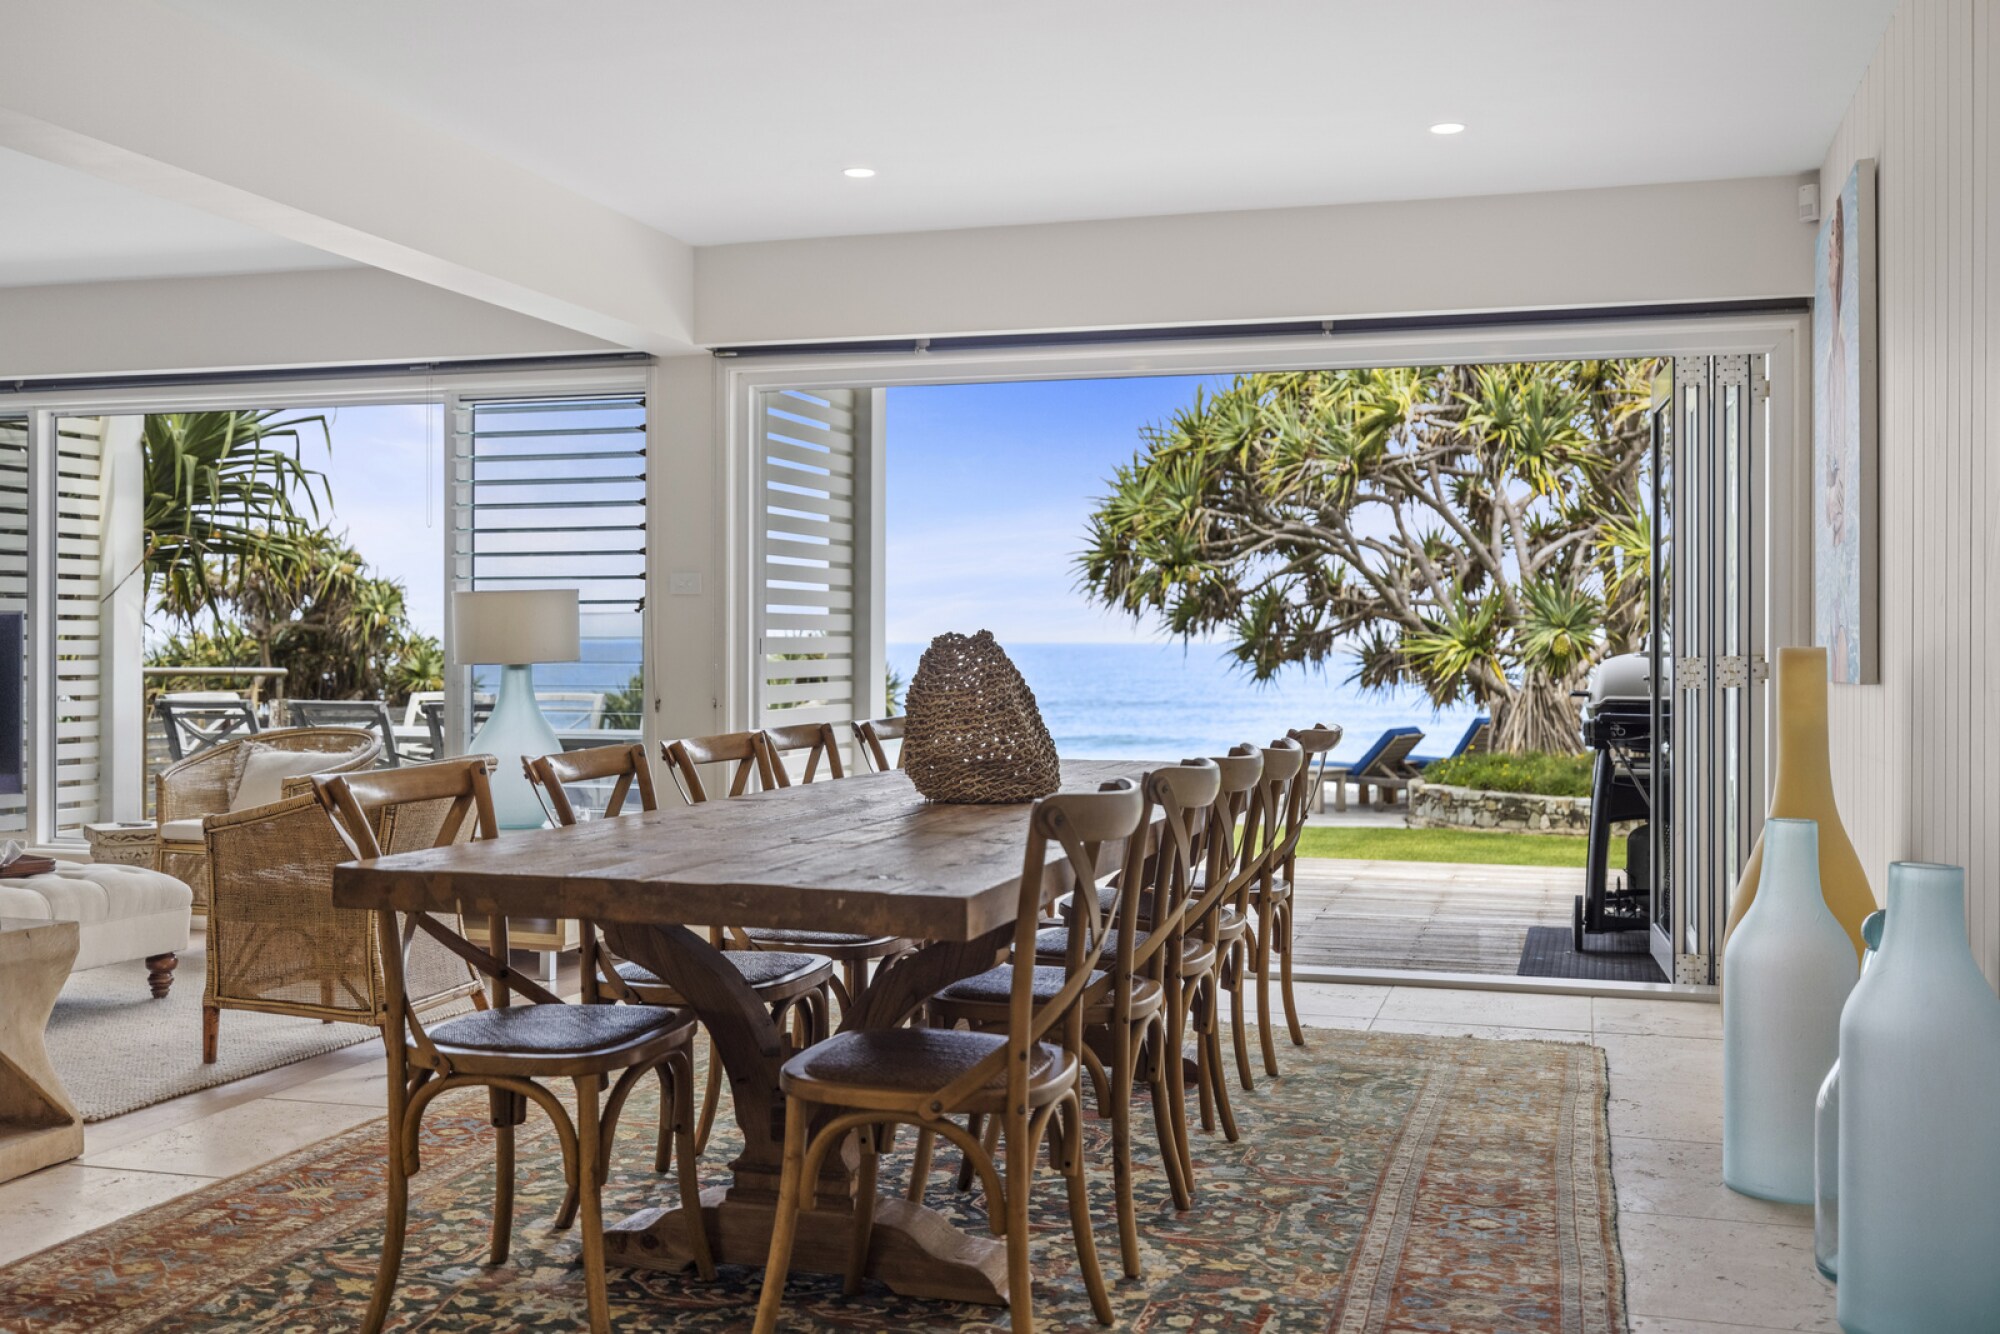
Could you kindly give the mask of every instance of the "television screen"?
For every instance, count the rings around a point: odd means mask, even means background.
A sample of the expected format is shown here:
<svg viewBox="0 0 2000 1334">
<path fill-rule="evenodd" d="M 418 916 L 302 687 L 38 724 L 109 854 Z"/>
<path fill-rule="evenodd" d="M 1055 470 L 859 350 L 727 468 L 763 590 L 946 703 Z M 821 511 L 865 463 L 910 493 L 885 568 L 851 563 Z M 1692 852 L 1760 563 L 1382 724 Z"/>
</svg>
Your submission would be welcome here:
<svg viewBox="0 0 2000 1334">
<path fill-rule="evenodd" d="M 20 795 L 24 790 L 24 612 L 0 612 L 0 794 Z"/>
</svg>

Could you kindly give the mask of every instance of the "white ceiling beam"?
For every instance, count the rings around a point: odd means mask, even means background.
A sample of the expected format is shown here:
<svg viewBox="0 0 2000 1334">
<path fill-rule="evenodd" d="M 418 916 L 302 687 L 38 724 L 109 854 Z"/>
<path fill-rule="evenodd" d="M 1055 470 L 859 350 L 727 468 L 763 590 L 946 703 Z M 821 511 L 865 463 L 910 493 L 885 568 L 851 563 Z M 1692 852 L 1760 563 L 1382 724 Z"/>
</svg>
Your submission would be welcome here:
<svg viewBox="0 0 2000 1334">
<path fill-rule="evenodd" d="M 0 145 L 622 346 L 659 353 L 683 352 L 692 343 L 693 251 L 676 239 L 288 62 L 281 56 L 151 0 L 0 0 L 0 30 L 13 57 L 0 84 Z"/>
</svg>

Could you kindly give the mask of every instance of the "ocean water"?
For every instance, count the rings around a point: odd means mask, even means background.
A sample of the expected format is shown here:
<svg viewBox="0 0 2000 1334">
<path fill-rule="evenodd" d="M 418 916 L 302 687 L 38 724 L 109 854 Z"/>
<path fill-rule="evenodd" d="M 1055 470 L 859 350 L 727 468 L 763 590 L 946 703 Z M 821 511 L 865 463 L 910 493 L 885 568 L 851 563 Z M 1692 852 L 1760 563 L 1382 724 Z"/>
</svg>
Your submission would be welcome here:
<svg viewBox="0 0 2000 1334">
<path fill-rule="evenodd" d="M 1385 728 L 1415 724 L 1427 733 L 1419 753 L 1446 754 L 1479 711 L 1469 707 L 1436 711 L 1420 692 L 1365 693 L 1343 681 L 1350 668 L 1343 662 L 1324 674 L 1293 669 L 1272 684 L 1259 684 L 1235 667 L 1217 645 L 1165 643 L 1116 644 L 1008 643 L 1003 645 L 1034 693 L 1059 753 L 1065 757 L 1175 759 L 1202 754 L 1221 754 L 1239 742 L 1266 743 L 1292 728 L 1323 722 L 1345 729 L 1335 757 L 1358 758 Z M 889 644 L 889 661 L 906 683 L 914 676 L 924 645 Z"/>
<path fill-rule="evenodd" d="M 1427 733 L 1419 754 L 1446 754 L 1478 712 L 1469 706 L 1436 711 L 1420 692 L 1364 693 L 1343 681 L 1350 668 L 1344 661 L 1325 673 L 1290 669 L 1279 681 L 1261 685 L 1233 666 L 1217 645 L 1036 643 L 1008 643 L 1004 646 L 1032 689 L 1060 754 L 1068 757 L 1174 759 L 1201 754 L 1221 754 L 1238 742 L 1266 743 L 1294 727 L 1324 722 L 1345 728 L 1336 758 L 1358 758 L 1384 729 L 1414 724 Z M 637 639 L 585 639 L 582 662 L 538 666 L 537 686 L 544 690 L 620 691 L 639 667 Z M 889 662 L 906 683 L 914 676 L 924 644 L 888 644 Z"/>
</svg>

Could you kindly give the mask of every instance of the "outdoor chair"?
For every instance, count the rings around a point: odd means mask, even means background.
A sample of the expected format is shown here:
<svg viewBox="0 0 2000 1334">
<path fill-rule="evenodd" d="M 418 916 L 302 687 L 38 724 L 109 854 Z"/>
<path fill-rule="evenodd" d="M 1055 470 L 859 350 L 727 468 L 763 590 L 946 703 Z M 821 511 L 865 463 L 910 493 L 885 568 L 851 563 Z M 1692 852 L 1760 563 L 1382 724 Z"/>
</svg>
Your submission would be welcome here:
<svg viewBox="0 0 2000 1334">
<path fill-rule="evenodd" d="M 1002 1001 L 1009 1020 L 1002 1032 L 956 1032 L 924 1027 L 848 1030 L 790 1057 L 779 1074 L 785 1105 L 783 1175 L 754 1332 L 775 1334 L 801 1210 L 828 1154 L 855 1138 L 856 1167 L 845 1292 L 858 1293 L 870 1252 L 880 1153 L 894 1128 L 904 1123 L 949 1139 L 970 1158 L 985 1189 L 986 1206 L 1006 1246 L 1010 1322 L 1016 1330 L 1033 1329 L 1030 1198 L 1044 1134 L 1055 1136 L 1048 1156 L 1066 1179 L 1070 1222 L 1082 1275 L 1097 1321 L 1110 1326 L 1113 1315 L 1091 1232 L 1080 1091 L 1086 1007 L 1105 1003 L 1111 980 L 1100 969 L 1110 922 L 1097 893 L 1099 853 L 1107 843 L 1128 848 L 1126 883 L 1138 883 L 1144 796 L 1131 780 L 1119 780 L 1094 793 L 1062 793 L 1039 800 L 1032 810 L 1013 932 L 1013 956 L 1023 965 L 1006 970 Z M 1064 965 L 1050 970 L 1033 966 L 1045 870 L 1057 847 L 1076 881 L 1076 906 Z M 999 1123 L 1005 1176 L 985 1144 L 954 1121 L 976 1114 Z"/>
<path fill-rule="evenodd" d="M 1421 770 L 1443 759 L 1451 759 L 1470 754 L 1483 754 L 1489 749 L 1492 730 L 1489 717 L 1481 716 L 1473 719 L 1452 749 L 1444 756 L 1411 755 L 1408 763 Z"/>
<path fill-rule="evenodd" d="M 1250 836 L 1254 834 L 1256 875 L 1250 900 L 1254 911 L 1251 940 L 1260 1042 L 1266 1074 L 1279 1077 L 1270 1001 L 1274 969 L 1282 969 L 1284 1000 L 1288 1016 L 1296 1013 L 1290 985 L 1290 940 L 1292 917 L 1292 885 L 1283 868 L 1296 849 L 1296 832 L 1303 822 L 1303 812 L 1293 815 L 1294 795 L 1305 779 L 1305 752 L 1298 740 L 1287 737 L 1263 748 L 1263 771 L 1252 803 Z M 1294 1041 L 1303 1046 L 1303 1035 L 1292 1017 Z"/>
<path fill-rule="evenodd" d="M 1406 790 L 1419 773 L 1408 759 L 1416 746 L 1421 743 L 1424 733 L 1416 727 L 1400 727 L 1385 730 L 1360 758 L 1350 763 L 1332 765 L 1326 769 L 1323 781 L 1333 784 L 1335 810 L 1346 810 L 1346 787 L 1349 782 L 1355 783 L 1358 803 L 1364 807 L 1370 805 L 1369 788 L 1376 788 L 1384 806 L 1393 804 L 1395 793 Z"/>
<path fill-rule="evenodd" d="M 359 728 L 282 728 L 211 745 L 165 768 L 155 777 L 158 836 L 155 868 L 191 886 L 195 913 L 204 913 L 209 900 L 209 855 L 203 825 L 205 817 L 265 804 L 282 797 L 282 780 L 305 773 L 345 771 L 373 766 L 380 752 L 380 741 Z M 253 754 L 259 758 L 254 770 L 250 763 Z"/>
<path fill-rule="evenodd" d="M 901 743 L 907 727 L 907 716 L 898 716 L 853 721 L 852 727 L 863 754 L 874 772 L 885 772 L 902 767 Z M 898 753 L 894 765 L 889 762 L 884 744 L 889 741 L 898 742 Z"/>
<path fill-rule="evenodd" d="M 441 694 L 435 697 L 425 698 L 418 702 L 421 719 L 427 730 L 433 758 L 445 758 L 447 754 L 445 715 L 446 703 Z M 468 744 L 491 714 L 494 704 L 491 697 L 475 697 L 471 711 Z"/>
<path fill-rule="evenodd" d="M 514 1206 L 516 1128 L 526 1122 L 530 1101 L 546 1112 L 560 1141 L 567 1192 L 554 1224 L 567 1229 L 581 1214 L 583 1278 L 590 1331 L 609 1334 L 602 1194 L 620 1113 L 633 1086 L 650 1073 L 661 1081 L 663 1107 L 684 1106 L 691 1079 L 695 1019 L 687 1010 L 660 1006 L 570 1005 L 509 966 L 506 920 L 490 922 L 490 951 L 473 944 L 435 913 L 375 913 L 391 1021 L 384 1034 L 388 1065 L 387 1219 L 377 1278 L 362 1330 L 377 1334 L 384 1325 L 399 1273 L 408 1221 L 410 1179 L 422 1166 L 418 1151 L 423 1114 L 438 1095 L 460 1088 L 485 1088 L 496 1139 L 496 1169 L 489 1263 L 505 1264 L 510 1249 Z M 444 806 L 434 845 L 445 846 L 466 836 L 485 841 L 498 836 L 488 780 L 491 757 L 479 756 L 399 769 L 323 777 L 314 782 L 316 797 L 335 819 L 349 858 L 381 857 L 373 812 L 410 803 Z M 420 934 L 458 955 L 491 980 L 494 1008 L 429 1024 L 410 1005 L 409 964 Z M 699 1208 L 690 1207 L 688 1243 L 704 1278 L 715 1272 Z M 544 1083 L 569 1080 L 576 1096 L 574 1116 Z M 684 1124 L 676 1150 L 682 1157 L 684 1191 L 695 1152 Z"/>
<path fill-rule="evenodd" d="M 211 883 L 206 942 L 207 977 L 203 1003 L 203 1062 L 217 1061 L 221 1010 L 238 1009 L 384 1027 L 391 1014 L 374 911 L 335 908 L 330 901 L 334 867 L 351 856 L 306 775 L 284 779 L 280 801 L 209 817 L 205 824 Z M 427 936 L 414 940 L 404 968 L 408 1002 L 421 1013 L 467 998 L 483 1007 L 477 976 L 463 960 Z M 434 846 L 447 808 L 445 803 L 387 805 L 371 813 L 378 845 L 391 853 Z M 473 832 L 469 823 L 461 828 L 461 841 Z"/>
<path fill-rule="evenodd" d="M 226 693 L 196 692 L 161 696 L 154 702 L 154 713 L 162 722 L 169 759 L 176 762 L 249 734 L 259 733 L 260 726 L 254 707 L 241 697 Z"/>
<path fill-rule="evenodd" d="M 413 754 L 404 755 L 385 701 L 337 700 L 287 700 L 286 707 L 291 717 L 301 726 L 345 726 L 362 728 L 374 732 L 382 741 L 381 767 L 396 768 L 406 761 L 419 762 L 430 757 Z"/>
</svg>

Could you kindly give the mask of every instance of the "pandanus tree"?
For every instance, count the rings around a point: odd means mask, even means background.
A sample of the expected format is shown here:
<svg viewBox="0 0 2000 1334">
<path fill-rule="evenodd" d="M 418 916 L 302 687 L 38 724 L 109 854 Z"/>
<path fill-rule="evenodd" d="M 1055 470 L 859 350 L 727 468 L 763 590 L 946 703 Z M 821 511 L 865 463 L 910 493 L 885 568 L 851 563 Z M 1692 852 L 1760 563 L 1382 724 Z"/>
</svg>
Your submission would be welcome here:
<svg viewBox="0 0 2000 1334">
<path fill-rule="evenodd" d="M 1498 749 L 1567 751 L 1577 748 L 1574 691 L 1599 657 L 1636 648 L 1646 631 L 1646 575 L 1651 542 L 1646 504 L 1647 409 L 1653 362 L 1628 360 L 1268 373 L 1243 376 L 1141 433 L 1141 450 L 1113 478 L 1093 514 L 1077 571 L 1093 598 L 1184 637 L 1220 635 L 1252 677 L 1267 681 L 1293 665 L 1324 668 L 1342 653 L 1354 656 L 1353 680 L 1370 689 L 1417 685 L 1437 704 L 1472 703 L 1493 713 Z"/>
<path fill-rule="evenodd" d="M 309 540 L 320 525 L 319 497 L 327 495 L 325 475 L 304 463 L 304 442 L 311 431 L 330 447 L 329 425 L 324 415 L 251 410 L 149 414 L 143 424 L 145 550 L 142 564 L 148 595 L 157 593 L 165 606 L 183 615 L 215 610 L 253 564 L 266 572 L 291 567 L 303 579 Z"/>
</svg>

